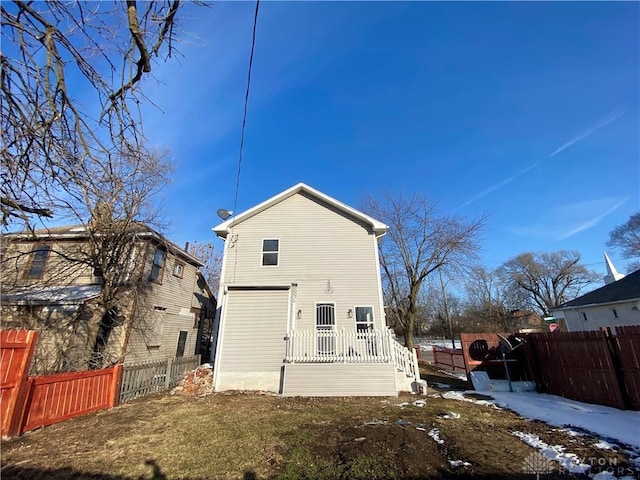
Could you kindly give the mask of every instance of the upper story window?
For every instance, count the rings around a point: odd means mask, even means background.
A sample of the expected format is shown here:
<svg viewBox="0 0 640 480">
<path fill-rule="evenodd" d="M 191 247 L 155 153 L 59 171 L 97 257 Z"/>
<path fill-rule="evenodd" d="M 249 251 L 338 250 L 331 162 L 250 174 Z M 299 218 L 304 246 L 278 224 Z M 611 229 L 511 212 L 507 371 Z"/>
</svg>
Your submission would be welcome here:
<svg viewBox="0 0 640 480">
<path fill-rule="evenodd" d="M 279 239 L 264 239 L 262 246 L 262 266 L 278 266 L 279 246 Z"/>
<path fill-rule="evenodd" d="M 41 277 L 45 271 L 46 265 L 50 252 L 50 246 L 46 245 L 40 245 L 33 251 L 30 268 L 28 272 L 28 277 Z"/>
<path fill-rule="evenodd" d="M 183 278 L 184 270 L 184 264 L 180 262 L 176 261 L 174 265 L 173 274 L 175 276 L 181 278 Z"/>
<path fill-rule="evenodd" d="M 155 251 L 150 277 L 150 281 L 155 281 L 161 283 L 166 253 L 163 249 L 157 248 Z"/>
</svg>

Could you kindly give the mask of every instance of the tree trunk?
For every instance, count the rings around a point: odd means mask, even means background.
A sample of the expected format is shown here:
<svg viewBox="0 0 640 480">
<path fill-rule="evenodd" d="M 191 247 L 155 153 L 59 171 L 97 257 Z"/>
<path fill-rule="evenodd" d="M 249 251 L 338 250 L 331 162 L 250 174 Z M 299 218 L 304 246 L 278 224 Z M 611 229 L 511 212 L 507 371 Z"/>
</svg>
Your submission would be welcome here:
<svg viewBox="0 0 640 480">
<path fill-rule="evenodd" d="M 410 314 L 409 312 L 406 324 L 405 323 L 404 334 L 405 345 L 409 350 L 413 350 L 414 346 L 414 337 L 415 319 L 415 315 Z"/>
</svg>

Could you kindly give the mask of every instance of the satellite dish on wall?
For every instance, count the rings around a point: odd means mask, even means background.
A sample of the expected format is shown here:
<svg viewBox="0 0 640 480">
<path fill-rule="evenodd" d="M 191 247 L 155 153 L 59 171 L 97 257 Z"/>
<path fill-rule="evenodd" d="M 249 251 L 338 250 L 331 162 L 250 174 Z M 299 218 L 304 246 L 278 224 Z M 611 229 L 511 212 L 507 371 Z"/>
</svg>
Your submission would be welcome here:
<svg viewBox="0 0 640 480">
<path fill-rule="evenodd" d="M 224 221 L 225 221 L 231 216 L 233 212 L 222 208 L 217 210 L 217 215 Z"/>
</svg>

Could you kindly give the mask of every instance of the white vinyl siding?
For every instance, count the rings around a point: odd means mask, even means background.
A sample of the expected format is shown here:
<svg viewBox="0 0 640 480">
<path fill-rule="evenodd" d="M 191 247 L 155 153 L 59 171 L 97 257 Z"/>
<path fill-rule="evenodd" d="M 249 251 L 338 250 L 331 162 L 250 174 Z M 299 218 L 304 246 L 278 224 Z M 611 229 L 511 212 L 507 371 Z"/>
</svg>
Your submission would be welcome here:
<svg viewBox="0 0 640 480">
<path fill-rule="evenodd" d="M 286 352 L 285 340 L 289 307 L 289 291 L 285 289 L 258 289 L 236 290 L 230 289 L 226 294 L 221 335 L 221 341 L 216 361 L 216 388 L 221 390 L 234 389 L 262 390 L 278 392 L 280 388 L 281 370 Z"/>
<path fill-rule="evenodd" d="M 227 242 L 233 242 L 233 248 L 226 247 L 225 268 L 221 278 L 224 285 L 285 285 L 298 284 L 297 309 L 301 311 L 301 318 L 295 318 L 296 329 L 315 329 L 315 303 L 335 303 L 336 328 L 354 328 L 354 319 L 348 317 L 348 311 L 355 305 L 372 305 L 376 330 L 385 328 L 381 306 L 379 283 L 379 266 L 377 260 L 376 239 L 371 227 L 305 193 L 298 193 L 278 203 L 233 227 Z M 263 239 L 279 239 L 278 268 L 261 267 L 262 243 Z"/>
<path fill-rule="evenodd" d="M 632 299 L 630 300 L 600 305 L 582 306 L 572 309 L 554 310 L 554 315 L 560 318 L 564 318 L 568 331 L 599 330 L 600 328 L 631 325 L 636 325 L 640 324 L 640 311 L 637 306 L 640 306 L 640 299 Z M 612 310 L 614 308 L 618 316 L 614 317 Z M 586 314 L 587 321 L 583 318 Z"/>
<path fill-rule="evenodd" d="M 360 316 L 363 329 L 386 330 L 382 305 L 380 276 L 377 252 L 378 240 L 370 224 L 353 216 L 347 211 L 326 202 L 307 192 L 299 192 L 276 203 L 231 227 L 226 241 L 220 292 L 227 291 L 221 310 L 219 338 L 214 369 L 215 388 L 220 391 L 237 389 L 282 391 L 285 395 L 397 395 L 397 385 L 394 362 L 371 364 L 339 364 L 328 361 L 321 363 L 283 363 L 287 345 L 283 338 L 291 339 L 298 331 L 316 332 L 311 341 L 312 353 L 329 359 L 337 350 L 335 333 L 356 330 L 356 315 Z M 290 286 L 293 291 L 288 301 L 279 301 L 275 312 L 256 307 L 256 288 L 265 286 Z M 277 268 L 263 265 L 265 241 L 278 239 Z M 255 355 L 262 355 L 263 349 L 269 356 L 270 369 L 262 368 L 263 360 Z"/>
<path fill-rule="evenodd" d="M 395 370 L 394 364 L 301 364 L 286 364 L 285 369 L 285 379 L 283 391 L 283 396 L 397 396 Z"/>
</svg>

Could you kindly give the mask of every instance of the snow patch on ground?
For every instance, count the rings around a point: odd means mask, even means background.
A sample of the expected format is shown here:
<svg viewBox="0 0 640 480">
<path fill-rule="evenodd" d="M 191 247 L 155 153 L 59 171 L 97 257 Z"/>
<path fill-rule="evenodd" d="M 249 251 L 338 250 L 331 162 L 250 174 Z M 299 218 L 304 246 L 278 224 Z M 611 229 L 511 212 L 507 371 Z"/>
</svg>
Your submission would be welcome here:
<svg viewBox="0 0 640 480">
<path fill-rule="evenodd" d="M 439 430 L 436 428 L 432 428 L 427 434 L 437 443 L 441 445 L 444 444 L 444 440 L 441 439 L 439 435 Z"/>
<path fill-rule="evenodd" d="M 590 469 L 590 465 L 581 463 L 577 455 L 569 453 L 565 453 L 565 447 L 558 445 L 551 446 L 542 441 L 537 435 L 516 431 L 511 433 L 537 450 L 548 459 L 555 461 L 567 472 L 577 474 L 584 474 L 588 473 Z"/>
<path fill-rule="evenodd" d="M 478 400 L 465 396 L 476 392 L 450 391 L 440 395 L 444 398 L 472 402 L 477 404 L 508 409 L 527 419 L 542 421 L 550 425 L 554 425 L 570 435 L 577 436 L 588 434 L 599 438 L 594 446 L 603 450 L 613 450 L 620 449 L 628 458 L 636 472 L 630 472 L 626 469 L 613 469 L 616 473 L 599 465 L 587 465 L 573 454 L 566 453 L 566 448 L 560 445 L 552 446 L 544 444 L 537 436 L 519 432 L 513 432 L 522 440 L 540 450 L 545 457 L 557 462 L 569 473 L 587 473 L 595 480 L 632 479 L 634 474 L 640 474 L 640 412 L 621 410 L 606 406 L 583 403 L 557 396 L 532 392 L 486 392 L 486 395 L 492 397 L 494 401 Z"/>
<path fill-rule="evenodd" d="M 621 410 L 605 406 L 578 402 L 554 395 L 532 392 L 513 393 L 509 392 L 487 392 L 487 395 L 493 397 L 497 405 L 515 412 L 525 418 L 540 420 L 548 424 L 580 431 L 585 431 L 599 437 L 604 441 L 630 446 L 632 451 L 636 451 L 636 456 L 640 455 L 640 412 L 635 411 Z"/>
<path fill-rule="evenodd" d="M 442 398 L 464 401 L 474 403 L 479 405 L 483 405 L 488 406 L 495 408 L 499 408 L 494 401 L 477 399 L 472 398 L 465 396 L 464 392 L 456 391 L 449 391 L 441 394 Z M 468 393 L 475 394 L 475 392 L 465 392 Z"/>
</svg>

